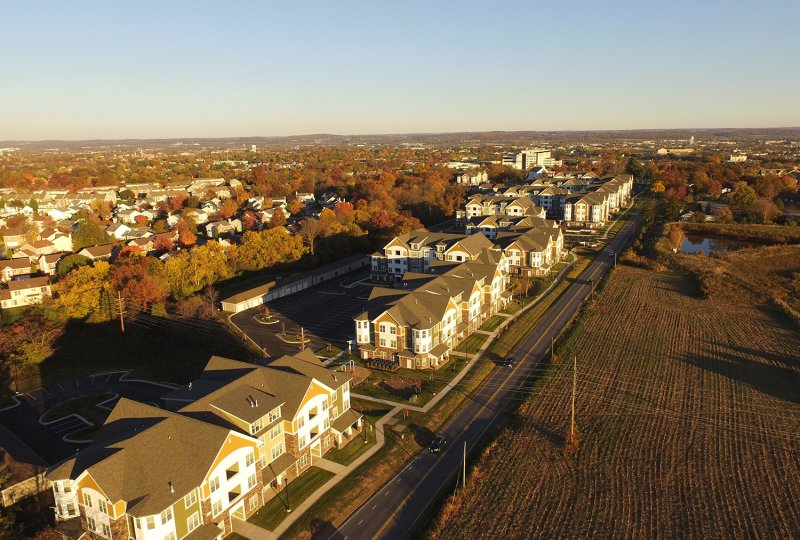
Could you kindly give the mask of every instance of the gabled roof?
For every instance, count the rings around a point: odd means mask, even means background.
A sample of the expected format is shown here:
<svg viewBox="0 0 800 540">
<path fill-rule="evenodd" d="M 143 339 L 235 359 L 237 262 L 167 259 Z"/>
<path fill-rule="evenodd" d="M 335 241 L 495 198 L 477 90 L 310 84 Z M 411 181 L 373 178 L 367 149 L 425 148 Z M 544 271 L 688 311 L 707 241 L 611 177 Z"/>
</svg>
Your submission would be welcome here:
<svg viewBox="0 0 800 540">
<path fill-rule="evenodd" d="M 46 476 L 51 480 L 77 479 L 84 473 L 90 474 L 106 496 L 113 502 L 127 501 L 126 512 L 134 516 L 156 515 L 180 499 L 192 489 L 202 484 L 207 473 L 230 434 L 229 430 L 182 415 L 122 398 L 113 410 L 89 447 L 72 457 L 50 468 Z"/>
</svg>

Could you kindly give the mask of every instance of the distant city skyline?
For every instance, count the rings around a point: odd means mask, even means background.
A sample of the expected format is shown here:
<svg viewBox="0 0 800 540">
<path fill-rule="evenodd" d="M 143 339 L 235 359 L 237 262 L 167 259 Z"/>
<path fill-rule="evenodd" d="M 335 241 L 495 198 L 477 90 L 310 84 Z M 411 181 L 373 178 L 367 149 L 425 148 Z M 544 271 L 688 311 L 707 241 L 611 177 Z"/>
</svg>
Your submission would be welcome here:
<svg viewBox="0 0 800 540">
<path fill-rule="evenodd" d="M 0 140 L 245 137 L 326 133 L 348 135 L 494 131 L 668 129 L 726 127 L 759 128 L 800 126 L 798 50 L 800 37 L 793 26 L 800 16 L 800 2 L 768 1 L 758 3 L 709 1 L 702 4 L 685 1 L 648 5 L 633 1 L 548 3 L 512 1 L 505 2 L 295 3 L 231 2 L 20 2 L 5 4 L 0 65 L 5 80 L 0 88 Z"/>
</svg>

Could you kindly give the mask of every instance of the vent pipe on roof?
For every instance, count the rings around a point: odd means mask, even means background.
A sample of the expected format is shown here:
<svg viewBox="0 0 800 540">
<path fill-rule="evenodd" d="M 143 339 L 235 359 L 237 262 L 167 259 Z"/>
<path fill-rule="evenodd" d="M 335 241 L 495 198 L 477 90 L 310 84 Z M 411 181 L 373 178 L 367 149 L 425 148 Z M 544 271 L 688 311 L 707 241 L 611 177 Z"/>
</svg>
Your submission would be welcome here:
<svg viewBox="0 0 800 540">
<path fill-rule="evenodd" d="M 259 401 L 255 400 L 255 406 L 258 407 L 258 402 Z"/>
<path fill-rule="evenodd" d="M 170 489 L 170 490 L 173 494 L 175 492 L 174 487 L 171 482 L 168 482 Z"/>
</svg>

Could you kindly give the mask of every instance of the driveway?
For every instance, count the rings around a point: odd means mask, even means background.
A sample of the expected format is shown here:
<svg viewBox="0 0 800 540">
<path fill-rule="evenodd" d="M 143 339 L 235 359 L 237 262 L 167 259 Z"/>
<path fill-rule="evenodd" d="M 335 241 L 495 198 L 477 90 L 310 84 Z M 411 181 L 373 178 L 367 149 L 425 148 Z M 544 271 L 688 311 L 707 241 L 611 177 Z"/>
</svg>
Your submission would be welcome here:
<svg viewBox="0 0 800 540">
<path fill-rule="evenodd" d="M 269 356 L 296 353 L 299 349 L 299 344 L 286 343 L 276 336 L 284 327 L 287 333 L 299 333 L 302 326 L 306 338 L 311 340 L 305 346 L 317 352 L 329 343 L 343 349 L 347 348 L 347 339 L 354 339 L 355 331 L 353 317 L 362 312 L 372 285 L 360 285 L 350 288 L 342 287 L 338 281 L 324 283 L 285 297 L 267 302 L 266 306 L 272 316 L 278 319 L 279 323 L 266 325 L 255 320 L 254 315 L 264 309 L 261 307 L 251 308 L 232 316 L 231 320 L 256 343 L 265 348 Z M 346 278 L 354 282 L 369 276 L 369 267 L 347 274 Z"/>
<path fill-rule="evenodd" d="M 129 380 L 122 379 L 124 372 L 99 374 L 56 384 L 47 388 L 42 388 L 17 396 L 20 404 L 0 411 L 0 422 L 17 437 L 27 445 L 46 462 L 51 465 L 75 453 L 77 449 L 85 448 L 88 444 L 78 444 L 63 442 L 63 436 L 88 426 L 85 422 L 73 416 L 45 425 L 40 424 L 39 419 L 49 409 L 60 403 L 80 397 L 104 393 L 112 393 L 132 400 L 161 406 L 161 396 L 171 391 L 171 387 L 147 381 Z M 118 398 L 104 406 L 112 409 Z"/>
</svg>

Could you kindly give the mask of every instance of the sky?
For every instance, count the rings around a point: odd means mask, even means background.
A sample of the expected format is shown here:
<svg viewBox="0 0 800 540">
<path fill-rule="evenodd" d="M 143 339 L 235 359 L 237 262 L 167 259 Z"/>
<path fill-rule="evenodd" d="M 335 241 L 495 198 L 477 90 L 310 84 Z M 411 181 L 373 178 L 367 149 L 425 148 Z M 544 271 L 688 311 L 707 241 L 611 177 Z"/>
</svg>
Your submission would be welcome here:
<svg viewBox="0 0 800 540">
<path fill-rule="evenodd" d="M 797 0 L 725 1 L 706 0 L 510 1 L 288 1 L 63 1 L 7 0 L 0 11 L 0 140 L 15 140 L 281 136 L 309 134 L 373 134 L 511 130 L 568 130 L 800 126 L 800 4 Z"/>
</svg>

